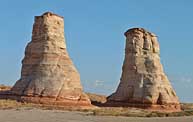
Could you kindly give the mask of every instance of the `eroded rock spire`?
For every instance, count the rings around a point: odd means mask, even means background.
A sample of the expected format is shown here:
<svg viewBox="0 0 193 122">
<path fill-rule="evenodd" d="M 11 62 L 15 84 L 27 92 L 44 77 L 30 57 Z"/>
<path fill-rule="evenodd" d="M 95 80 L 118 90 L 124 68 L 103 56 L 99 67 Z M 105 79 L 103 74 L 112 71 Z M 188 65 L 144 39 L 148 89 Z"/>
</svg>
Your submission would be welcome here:
<svg viewBox="0 0 193 122">
<path fill-rule="evenodd" d="M 125 58 L 122 69 L 122 74 L 119 85 L 115 93 L 108 97 L 108 101 L 115 102 L 122 102 L 119 104 L 124 104 L 140 106 L 146 106 L 151 108 L 166 109 L 173 111 L 180 111 L 180 106 L 178 98 L 167 77 L 164 72 L 162 65 L 160 62 L 160 54 L 159 56 L 160 51 L 159 44 L 157 38 L 155 34 L 149 32 L 142 28 L 133 28 L 125 32 L 126 39 Z"/>
<path fill-rule="evenodd" d="M 48 12 L 40 16 L 35 16 L 35 22 L 33 26 L 32 40 L 27 46 L 25 50 L 25 56 L 22 62 L 22 68 L 21 77 L 16 83 L 11 90 L 11 93 L 18 96 L 22 96 L 23 101 L 46 103 L 51 104 L 64 104 L 62 105 L 71 104 L 90 105 L 90 101 L 88 97 L 83 92 L 82 87 L 80 81 L 80 76 L 68 54 L 66 47 L 65 39 L 64 34 L 64 18 L 52 13 Z"/>
</svg>

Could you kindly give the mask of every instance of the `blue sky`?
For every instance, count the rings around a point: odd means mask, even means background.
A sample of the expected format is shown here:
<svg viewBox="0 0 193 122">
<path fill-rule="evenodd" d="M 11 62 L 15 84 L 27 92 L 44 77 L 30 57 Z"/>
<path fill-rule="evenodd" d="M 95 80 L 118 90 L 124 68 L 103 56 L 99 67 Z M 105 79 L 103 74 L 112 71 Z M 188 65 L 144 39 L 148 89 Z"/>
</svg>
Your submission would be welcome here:
<svg viewBox="0 0 193 122">
<path fill-rule="evenodd" d="M 21 62 L 24 55 L 24 49 L 26 45 L 31 39 L 32 26 L 34 21 L 34 16 L 39 15 L 47 11 L 50 11 L 65 17 L 65 34 L 69 53 L 81 75 L 81 78 L 85 91 L 93 92 L 107 95 L 115 91 L 119 82 L 124 57 L 125 39 L 123 33 L 128 29 L 134 27 L 142 27 L 158 35 L 161 48 L 161 62 L 163 63 L 166 74 L 167 74 L 181 101 L 186 102 L 193 102 L 193 26 L 193 0 L 150 0 L 146 1 L 140 0 L 67 0 L 58 1 L 48 0 L 42 2 L 29 0 L 21 0 L 17 1 L 9 0 L 1 0 L 0 7 L 0 40 L 1 38 L 0 53 L 1 57 L 0 64 L 0 84 L 5 84 L 12 85 L 20 78 Z"/>
</svg>

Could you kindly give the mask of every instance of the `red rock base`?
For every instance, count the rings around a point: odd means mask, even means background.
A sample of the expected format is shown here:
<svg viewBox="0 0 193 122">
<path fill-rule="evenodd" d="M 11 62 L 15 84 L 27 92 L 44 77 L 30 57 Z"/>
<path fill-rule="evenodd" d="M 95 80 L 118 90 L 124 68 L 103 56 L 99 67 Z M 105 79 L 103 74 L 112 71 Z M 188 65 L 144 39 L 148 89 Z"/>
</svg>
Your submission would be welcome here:
<svg viewBox="0 0 193 122">
<path fill-rule="evenodd" d="M 131 107 L 143 109 L 152 111 L 165 112 L 179 112 L 181 111 L 181 107 L 180 104 L 168 104 L 164 105 L 152 104 L 145 104 L 129 103 L 121 102 L 107 101 L 106 103 L 98 105 L 98 106 L 109 107 Z"/>
<path fill-rule="evenodd" d="M 87 109 L 85 108 L 90 108 L 94 107 L 88 100 L 83 98 L 78 100 L 61 99 L 59 99 L 48 97 L 28 96 L 19 96 L 10 94 L 9 91 L 2 91 L 4 92 L 0 92 L 0 99 L 7 99 L 16 100 L 20 102 L 22 102 L 38 104 L 53 106 L 62 106 L 67 107 L 80 108 Z"/>
</svg>

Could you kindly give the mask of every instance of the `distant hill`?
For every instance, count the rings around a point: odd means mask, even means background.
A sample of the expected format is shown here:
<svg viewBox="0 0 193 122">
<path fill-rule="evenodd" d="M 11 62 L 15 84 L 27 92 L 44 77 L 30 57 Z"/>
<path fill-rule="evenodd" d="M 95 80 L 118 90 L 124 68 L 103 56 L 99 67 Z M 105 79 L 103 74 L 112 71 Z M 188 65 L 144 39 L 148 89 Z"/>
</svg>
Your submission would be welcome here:
<svg viewBox="0 0 193 122">
<path fill-rule="evenodd" d="M 2 84 L 0 84 L 0 91 L 4 91 L 12 89 L 11 88 L 11 86 L 7 86 Z"/>
<path fill-rule="evenodd" d="M 105 103 L 107 99 L 105 98 L 108 98 L 104 95 L 100 95 L 92 93 L 86 93 L 89 97 L 92 103 Z"/>
</svg>

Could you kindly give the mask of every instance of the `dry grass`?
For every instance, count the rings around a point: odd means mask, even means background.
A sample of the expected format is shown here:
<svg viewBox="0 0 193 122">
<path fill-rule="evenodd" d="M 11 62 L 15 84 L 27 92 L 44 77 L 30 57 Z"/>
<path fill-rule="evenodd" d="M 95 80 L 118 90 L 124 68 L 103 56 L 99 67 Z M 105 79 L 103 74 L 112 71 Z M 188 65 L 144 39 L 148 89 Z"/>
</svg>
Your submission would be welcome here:
<svg viewBox="0 0 193 122">
<path fill-rule="evenodd" d="M 77 111 L 86 112 L 87 115 L 91 115 L 106 116 L 119 116 L 136 117 L 170 117 L 187 116 L 193 116 L 193 104 L 182 104 L 183 111 L 179 112 L 170 113 L 166 113 L 156 112 L 146 111 L 142 109 L 132 108 L 114 107 L 101 107 L 97 109 L 85 109 L 69 107 L 54 106 L 36 105 L 38 104 L 23 103 L 12 100 L 0 100 L 0 109 L 18 109 L 18 110 L 23 108 L 27 109 L 31 109 L 36 108 L 46 110 L 60 110 Z"/>
<path fill-rule="evenodd" d="M 14 100 L 0 100 L 0 109 L 16 109 L 24 107 L 31 107 L 35 106 L 35 105 L 28 103 L 24 103 L 18 102 Z"/>
<path fill-rule="evenodd" d="M 180 112 L 178 112 L 168 113 L 147 111 L 142 109 L 128 108 L 116 107 L 113 107 L 109 108 L 101 108 L 97 110 L 93 110 L 93 113 L 91 113 L 92 115 L 109 116 L 119 116 L 136 117 L 171 117 L 188 116 L 193 116 L 193 109 L 184 110 Z"/>
<path fill-rule="evenodd" d="M 182 108 L 182 111 L 180 112 L 169 113 L 155 112 L 147 111 L 143 109 L 120 107 L 100 107 L 96 109 L 86 109 L 70 107 L 55 106 L 41 105 L 27 103 L 23 103 L 12 100 L 0 100 L 0 109 L 17 109 L 17 110 L 25 108 L 26 109 L 31 109 L 36 108 L 46 110 L 62 110 L 75 111 L 79 111 L 84 112 L 88 115 L 108 116 L 118 116 L 137 117 L 169 117 L 188 116 L 193 116 L 193 103 L 185 103 L 181 104 Z M 90 98 L 92 102 L 102 103 L 106 102 L 106 96 L 87 93 L 87 94 Z"/>
</svg>

